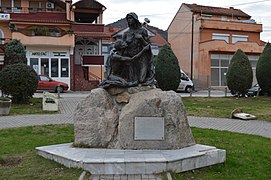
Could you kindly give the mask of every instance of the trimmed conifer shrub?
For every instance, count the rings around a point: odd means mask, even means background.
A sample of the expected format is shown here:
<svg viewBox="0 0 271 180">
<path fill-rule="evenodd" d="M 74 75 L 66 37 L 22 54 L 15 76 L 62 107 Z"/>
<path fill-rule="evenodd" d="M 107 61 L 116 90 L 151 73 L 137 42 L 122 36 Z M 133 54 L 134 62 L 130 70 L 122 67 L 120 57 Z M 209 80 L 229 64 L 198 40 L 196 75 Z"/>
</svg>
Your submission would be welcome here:
<svg viewBox="0 0 271 180">
<path fill-rule="evenodd" d="M 271 44 L 269 43 L 267 43 L 264 49 L 262 54 L 261 54 L 257 63 L 256 70 L 256 76 L 258 83 L 264 94 L 271 96 Z"/>
<path fill-rule="evenodd" d="M 27 63 L 26 52 L 26 51 L 23 45 L 19 40 L 15 39 L 14 39 L 10 41 L 5 48 L 5 52 L 4 59 L 5 65 L 20 63 L 24 63 L 25 64 Z"/>
<path fill-rule="evenodd" d="M 247 89 L 251 88 L 252 83 L 253 79 L 253 74 L 251 65 L 247 56 L 241 49 L 238 49 L 233 56 L 231 60 L 229 65 L 228 70 L 226 77 L 228 87 L 231 91 L 233 93 L 239 96 L 244 96 L 247 90 Z"/>
<path fill-rule="evenodd" d="M 2 71 L 0 71 L 0 88 L 5 95 L 11 96 L 13 102 L 18 103 L 27 103 L 29 99 L 30 99 L 37 89 L 38 85 L 38 80 L 36 72 L 29 66 L 25 64 L 19 63 L 18 64 L 6 65 Z"/>
<path fill-rule="evenodd" d="M 160 49 L 160 50 L 156 60 L 155 63 L 155 77 L 157 81 L 157 83 L 160 88 L 165 91 L 169 90 L 173 90 L 176 91 L 179 85 L 180 81 L 180 69 L 177 58 L 169 46 L 165 45 Z"/>
</svg>

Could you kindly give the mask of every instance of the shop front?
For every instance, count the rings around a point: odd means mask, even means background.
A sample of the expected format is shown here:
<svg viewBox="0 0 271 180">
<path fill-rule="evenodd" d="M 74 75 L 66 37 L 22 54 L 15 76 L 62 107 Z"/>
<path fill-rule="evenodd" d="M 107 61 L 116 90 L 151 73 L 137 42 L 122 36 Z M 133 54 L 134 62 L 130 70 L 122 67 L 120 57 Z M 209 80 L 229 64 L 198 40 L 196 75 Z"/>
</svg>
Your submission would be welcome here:
<svg viewBox="0 0 271 180">
<path fill-rule="evenodd" d="M 67 83 L 70 87 L 71 82 L 70 77 L 70 50 L 67 48 L 27 48 L 27 64 L 33 68 L 36 72 L 37 74 L 41 74 L 46 75 L 50 77 L 55 80 Z"/>
</svg>

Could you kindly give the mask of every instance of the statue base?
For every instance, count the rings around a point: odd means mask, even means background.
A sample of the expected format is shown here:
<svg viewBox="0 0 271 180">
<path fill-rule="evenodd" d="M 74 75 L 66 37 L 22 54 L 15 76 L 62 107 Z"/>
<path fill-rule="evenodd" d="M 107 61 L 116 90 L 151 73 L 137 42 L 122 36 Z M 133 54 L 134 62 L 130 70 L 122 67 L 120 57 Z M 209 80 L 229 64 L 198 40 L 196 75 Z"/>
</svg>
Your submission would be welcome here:
<svg viewBox="0 0 271 180">
<path fill-rule="evenodd" d="M 185 148 L 173 150 L 134 150 L 112 149 L 81 148 L 74 148 L 71 143 L 67 144 L 63 144 L 39 147 L 36 148 L 39 155 L 47 159 L 53 160 L 70 168 L 81 168 L 89 172 L 94 175 L 100 174 L 101 175 L 114 175 L 121 174 L 119 175 L 140 174 L 156 174 L 166 172 L 174 172 L 178 173 L 212 165 L 222 163 L 226 160 L 226 151 L 214 147 L 197 144 Z"/>
<path fill-rule="evenodd" d="M 187 119 L 186 113 L 182 101 L 181 96 L 173 91 L 163 91 L 158 88 L 145 86 L 140 87 L 124 88 L 115 88 L 107 89 L 99 88 L 92 90 L 89 96 L 78 104 L 74 114 L 75 139 L 74 144 L 75 147 L 103 148 L 118 149 L 134 149 L 138 150 L 143 149 L 161 150 L 178 149 L 190 146 L 195 144 Z"/>
</svg>

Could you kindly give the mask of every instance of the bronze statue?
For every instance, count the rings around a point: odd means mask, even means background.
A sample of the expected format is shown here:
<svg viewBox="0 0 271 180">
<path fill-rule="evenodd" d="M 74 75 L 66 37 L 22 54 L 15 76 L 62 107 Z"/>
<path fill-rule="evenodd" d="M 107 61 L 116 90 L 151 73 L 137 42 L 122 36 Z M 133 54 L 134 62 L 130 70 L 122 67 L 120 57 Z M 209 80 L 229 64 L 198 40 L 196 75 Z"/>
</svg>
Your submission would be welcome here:
<svg viewBox="0 0 271 180">
<path fill-rule="evenodd" d="M 141 85 L 154 85 L 154 68 L 152 59 L 153 59 L 150 42 L 149 40 L 147 31 L 138 20 L 138 16 L 134 13 L 130 13 L 125 17 L 128 23 L 129 29 L 123 35 L 122 39 L 116 40 L 113 51 L 111 53 L 107 61 L 105 69 L 105 80 L 99 85 L 104 88 L 111 87 L 129 87 Z"/>
</svg>

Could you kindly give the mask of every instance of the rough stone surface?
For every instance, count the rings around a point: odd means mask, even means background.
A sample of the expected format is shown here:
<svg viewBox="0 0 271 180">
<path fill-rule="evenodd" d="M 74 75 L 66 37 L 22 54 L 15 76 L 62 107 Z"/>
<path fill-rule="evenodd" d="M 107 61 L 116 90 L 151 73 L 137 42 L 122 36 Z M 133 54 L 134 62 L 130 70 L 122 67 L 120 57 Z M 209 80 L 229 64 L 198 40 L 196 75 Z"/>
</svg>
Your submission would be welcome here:
<svg viewBox="0 0 271 180">
<path fill-rule="evenodd" d="M 107 147 L 109 143 L 113 140 L 117 132 L 118 120 L 118 110 L 115 106 L 113 100 L 107 91 L 101 88 L 98 88 L 91 91 L 90 95 L 85 99 L 79 103 L 75 111 L 74 117 L 75 135 L 75 144 L 79 146 L 100 147 Z"/>
<path fill-rule="evenodd" d="M 116 90 L 120 93 L 112 93 L 115 94 L 121 94 L 119 95 L 112 95 L 108 92 L 117 91 L 115 90 L 106 90 L 99 88 L 92 90 L 90 95 L 78 105 L 74 115 L 75 125 L 75 144 L 84 146 L 93 147 L 113 148 L 122 149 L 178 149 L 195 144 L 187 119 L 186 113 L 182 101 L 181 96 L 172 91 L 163 91 L 160 89 L 152 87 L 134 87 L 123 90 Z M 164 140 L 134 140 L 134 121 L 135 117 L 164 117 L 165 130 Z M 124 95 L 124 97 L 120 104 L 116 96 Z M 124 100 L 129 97 L 128 101 Z"/>
<path fill-rule="evenodd" d="M 116 101 L 118 103 L 128 103 L 130 98 L 130 96 L 128 92 L 126 91 L 122 93 L 118 95 L 117 94 Z"/>
</svg>

